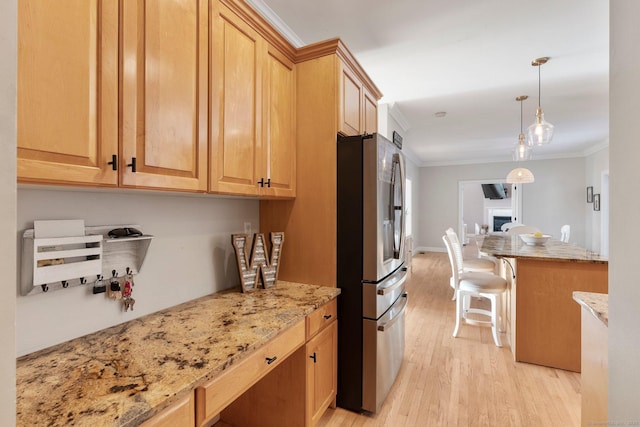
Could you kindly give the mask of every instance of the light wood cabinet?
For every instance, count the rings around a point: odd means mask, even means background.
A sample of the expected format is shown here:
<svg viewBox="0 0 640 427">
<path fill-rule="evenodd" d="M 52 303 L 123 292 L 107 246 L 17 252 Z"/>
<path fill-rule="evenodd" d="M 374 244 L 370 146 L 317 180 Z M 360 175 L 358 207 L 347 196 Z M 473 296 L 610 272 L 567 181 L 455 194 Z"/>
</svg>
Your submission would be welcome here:
<svg viewBox="0 0 640 427">
<path fill-rule="evenodd" d="M 282 251 L 279 276 L 283 280 L 329 286 L 336 286 L 336 256 L 337 234 L 336 212 L 337 160 L 337 134 L 342 131 L 343 121 L 339 118 L 344 113 L 338 113 L 339 109 L 345 110 L 343 100 L 345 81 L 353 81 L 353 88 L 346 91 L 358 92 L 356 88 L 363 87 L 358 96 L 368 92 L 373 100 L 378 100 L 382 95 L 340 40 L 336 39 L 302 48 L 298 51 L 299 59 L 296 65 L 296 94 L 298 101 L 296 105 L 296 119 L 297 123 L 296 138 L 305 150 L 298 150 L 296 156 L 297 174 L 296 199 L 289 201 L 260 201 L 260 232 L 284 231 L 286 236 L 286 249 Z"/>
<path fill-rule="evenodd" d="M 18 179 L 23 182 L 32 182 L 154 188 L 205 192 L 207 187 L 208 9 L 207 0 L 162 0 L 151 2 L 136 0 L 120 3 L 116 0 L 91 1 L 69 0 L 54 2 L 25 0 L 19 3 L 18 163 Z"/>
<path fill-rule="evenodd" d="M 222 2 L 216 1 L 213 6 L 214 22 L 211 55 L 214 68 L 211 79 L 212 96 L 211 119 L 211 130 L 210 191 L 217 193 L 285 197 L 295 197 L 295 64 L 266 40 L 258 31 Z"/>
<path fill-rule="evenodd" d="M 118 153 L 118 0 L 67 0 L 54 2 L 33 0 L 21 0 L 18 4 L 17 172 L 19 182 L 78 184 L 89 184 L 103 186 L 117 186 L 118 176 L 107 163 Z"/>
<path fill-rule="evenodd" d="M 195 424 L 195 407 L 193 393 L 193 391 L 186 396 L 146 421 L 141 424 L 141 427 L 193 427 Z"/>
<path fill-rule="evenodd" d="M 342 134 L 349 135 L 357 135 L 365 133 L 375 133 L 377 130 L 377 100 L 353 70 L 345 62 L 340 61 L 339 66 L 340 72 L 339 101 L 338 116 L 339 130 Z"/>
<path fill-rule="evenodd" d="M 265 345 L 241 362 L 234 365 L 224 374 L 195 389 L 196 403 L 196 426 L 204 426 L 227 406 L 253 385 L 279 365 L 290 355 L 305 342 L 305 328 L 304 321 L 302 320 Z"/>
<path fill-rule="evenodd" d="M 311 421 L 306 425 L 315 425 L 329 406 L 335 407 L 335 402 L 337 387 L 337 323 L 334 316 L 331 322 L 306 344 L 307 365 L 306 368 L 306 409 L 307 419 Z"/>
<path fill-rule="evenodd" d="M 204 192 L 207 188 L 208 70 L 208 2 L 204 0 L 162 0 L 151 2 L 134 0 L 122 2 L 122 81 L 121 86 L 122 110 L 121 185 L 127 187 L 142 187 Z"/>
<path fill-rule="evenodd" d="M 275 369 L 270 371 L 262 379 L 233 400 L 220 414 L 221 425 L 273 427 L 286 425 L 311 427 L 316 424 L 326 409 L 330 406 L 335 407 L 337 384 L 337 300 L 333 299 L 317 309 L 306 317 L 305 324 L 306 344 L 298 349 Z M 223 388 L 228 392 L 223 395 L 233 394 L 233 389 Z"/>
</svg>

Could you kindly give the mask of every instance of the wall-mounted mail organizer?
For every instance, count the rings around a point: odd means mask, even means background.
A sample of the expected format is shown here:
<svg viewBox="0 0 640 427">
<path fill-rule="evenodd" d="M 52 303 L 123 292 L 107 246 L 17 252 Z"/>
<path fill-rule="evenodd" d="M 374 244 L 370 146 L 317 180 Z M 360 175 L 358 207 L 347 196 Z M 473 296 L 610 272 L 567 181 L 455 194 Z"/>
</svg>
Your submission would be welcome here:
<svg viewBox="0 0 640 427">
<path fill-rule="evenodd" d="M 71 231 L 67 230 L 64 225 L 56 225 L 72 221 L 40 221 L 36 223 L 49 223 L 48 226 L 62 231 L 50 233 L 44 232 L 45 237 L 38 237 L 38 228 L 34 222 L 34 229 L 25 230 L 23 234 L 22 263 L 20 286 L 20 294 L 24 296 L 36 293 L 66 288 L 70 286 L 93 284 L 100 275 L 106 279 L 111 278 L 113 269 L 121 276 L 125 275 L 128 268 L 131 274 L 136 274 L 140 271 L 153 236 L 147 235 L 113 238 L 108 235 L 109 231 L 119 228 L 141 228 L 137 225 L 84 226 L 84 222 L 80 220 L 74 224 Z M 78 235 L 50 237 L 50 234 L 82 234 Z"/>
</svg>

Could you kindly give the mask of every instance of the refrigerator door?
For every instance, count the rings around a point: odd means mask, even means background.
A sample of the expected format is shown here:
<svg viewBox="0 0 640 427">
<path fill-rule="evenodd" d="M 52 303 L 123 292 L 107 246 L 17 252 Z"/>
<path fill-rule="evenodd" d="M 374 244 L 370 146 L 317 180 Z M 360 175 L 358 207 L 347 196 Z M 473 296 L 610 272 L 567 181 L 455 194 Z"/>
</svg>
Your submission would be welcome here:
<svg viewBox="0 0 640 427">
<path fill-rule="evenodd" d="M 393 272 L 403 263 L 404 253 L 404 178 L 404 160 L 402 154 L 398 148 L 381 135 L 374 135 L 373 138 L 363 140 L 363 232 L 363 280 L 370 282 L 377 282 Z"/>
<path fill-rule="evenodd" d="M 362 409 L 372 412 L 378 412 L 396 378 L 402 363 L 405 345 L 405 312 L 408 301 L 408 297 L 405 292 L 395 303 L 384 316 L 377 320 L 363 319 L 363 400 Z"/>
</svg>

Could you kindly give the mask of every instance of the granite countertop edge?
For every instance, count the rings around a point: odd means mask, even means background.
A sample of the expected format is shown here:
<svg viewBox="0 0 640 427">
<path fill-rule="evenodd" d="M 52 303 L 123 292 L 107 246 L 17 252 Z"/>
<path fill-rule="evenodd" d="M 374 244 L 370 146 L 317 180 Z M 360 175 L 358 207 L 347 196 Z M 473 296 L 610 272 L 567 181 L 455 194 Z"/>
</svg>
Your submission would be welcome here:
<svg viewBox="0 0 640 427">
<path fill-rule="evenodd" d="M 604 325 L 608 327 L 608 294 L 588 292 L 578 291 L 573 291 L 573 299 L 582 307 L 591 313 L 596 318 L 600 320 Z"/>
<path fill-rule="evenodd" d="M 477 240 L 480 253 L 496 257 L 513 258 L 527 260 L 538 260 L 558 262 L 608 264 L 608 258 L 578 246 L 566 243 L 553 239 L 549 240 L 546 244 L 538 246 L 533 246 L 525 244 L 518 236 L 509 236 L 489 235 Z"/>
<path fill-rule="evenodd" d="M 242 294 L 239 288 L 230 289 L 196 299 L 17 358 L 16 370 L 17 425 L 78 425 L 134 426 L 151 417 L 185 396 L 195 388 L 209 381 L 247 357 L 272 339 L 339 295 L 339 288 L 279 281 L 275 287 Z"/>
</svg>

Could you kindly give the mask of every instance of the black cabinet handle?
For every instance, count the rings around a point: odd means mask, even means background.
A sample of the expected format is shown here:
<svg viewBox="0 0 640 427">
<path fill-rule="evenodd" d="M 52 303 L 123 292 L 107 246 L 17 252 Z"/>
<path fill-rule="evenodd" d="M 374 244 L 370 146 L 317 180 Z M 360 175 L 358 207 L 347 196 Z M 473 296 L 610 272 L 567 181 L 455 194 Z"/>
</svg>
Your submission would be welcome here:
<svg viewBox="0 0 640 427">
<path fill-rule="evenodd" d="M 275 356 L 271 358 L 267 357 L 266 359 L 268 365 L 272 364 L 275 360 L 276 362 L 277 356 Z"/>
<path fill-rule="evenodd" d="M 114 154 L 113 153 L 111 162 L 108 162 L 107 164 L 112 166 L 112 170 L 115 171 L 117 171 L 117 155 Z"/>
<path fill-rule="evenodd" d="M 324 319 L 328 320 L 329 319 L 333 316 L 329 314 L 328 315 L 324 315 Z"/>
<path fill-rule="evenodd" d="M 136 173 L 137 171 L 136 157 L 132 157 L 132 162 L 129 164 L 127 164 L 127 167 L 131 167 L 133 173 Z"/>
<path fill-rule="evenodd" d="M 314 364 L 317 363 L 316 354 L 316 352 L 314 352 L 313 355 L 309 356 L 309 358 L 313 359 Z"/>
<path fill-rule="evenodd" d="M 264 187 L 264 178 L 260 178 L 262 179 L 256 183 L 258 184 L 262 187 Z"/>
<path fill-rule="evenodd" d="M 270 178 L 269 178 L 266 183 L 268 185 L 266 186 L 270 188 L 270 180 L 271 182 Z"/>
</svg>

